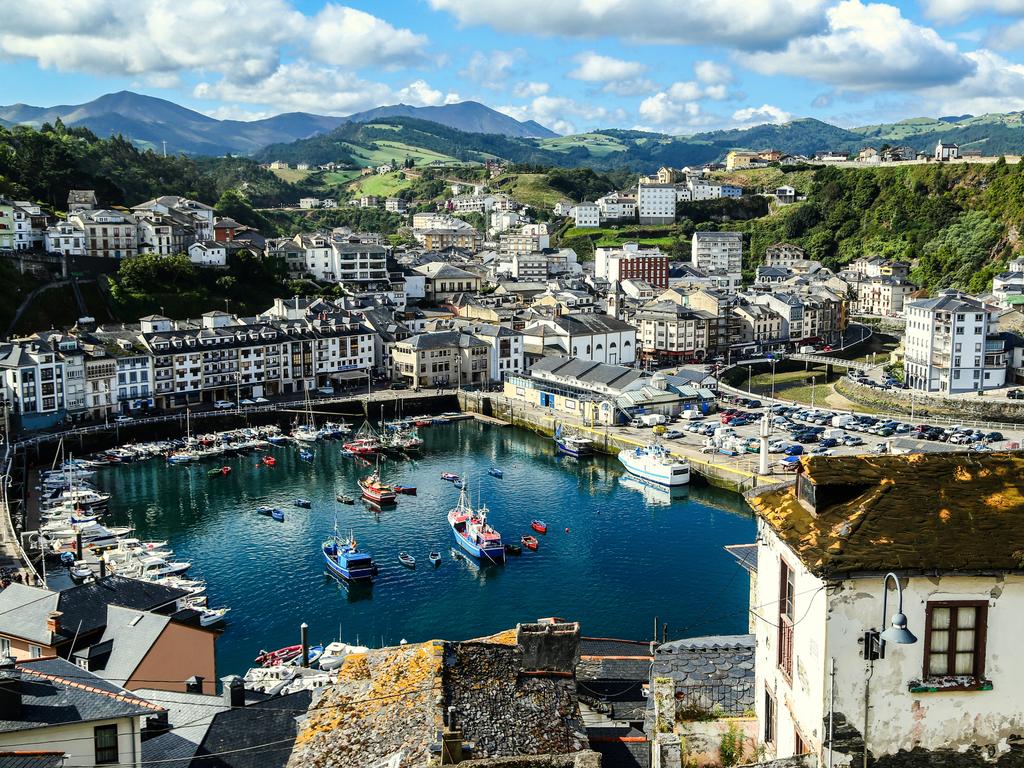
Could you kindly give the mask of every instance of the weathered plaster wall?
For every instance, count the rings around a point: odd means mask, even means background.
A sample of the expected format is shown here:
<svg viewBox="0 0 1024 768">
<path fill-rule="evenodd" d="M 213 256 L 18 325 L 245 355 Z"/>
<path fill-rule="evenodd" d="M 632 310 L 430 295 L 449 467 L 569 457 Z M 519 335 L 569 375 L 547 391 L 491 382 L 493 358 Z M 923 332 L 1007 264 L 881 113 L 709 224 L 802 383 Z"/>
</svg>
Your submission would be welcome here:
<svg viewBox="0 0 1024 768">
<path fill-rule="evenodd" d="M 727 718 L 703 721 L 688 721 L 677 723 L 675 732 L 682 738 L 685 763 L 688 767 L 696 766 L 700 768 L 722 765 L 720 751 L 723 737 L 729 732 L 730 727 L 737 728 L 743 749 L 741 761 L 748 762 L 756 759 L 758 739 L 758 723 L 754 717 L 745 718 Z"/>
<path fill-rule="evenodd" d="M 774 744 L 764 744 L 767 757 L 787 757 L 795 754 L 797 728 L 810 751 L 818 753 L 827 734 L 823 732 L 822 716 L 827 694 L 828 668 L 825 632 L 827 599 L 823 581 L 809 573 L 795 556 L 759 521 L 758 573 L 756 582 L 755 633 L 757 639 L 755 708 L 761 727 L 758 741 L 764 738 L 765 690 L 773 695 L 776 711 L 776 735 Z M 793 632 L 793 679 L 787 679 L 778 666 L 778 646 L 780 557 L 795 571 L 795 620 Z"/>
<path fill-rule="evenodd" d="M 1004 755 L 1013 760 L 1011 749 L 1024 734 L 1024 658 L 1021 654 L 1021 643 L 1024 638 L 1024 575 L 975 577 L 934 577 L 916 576 L 901 580 L 909 629 L 919 638 L 915 645 L 887 645 L 885 659 L 876 660 L 870 682 L 870 717 L 867 738 L 869 752 L 883 765 L 910 765 L 915 751 L 948 750 L 946 765 L 974 765 L 979 758 L 995 761 Z M 989 605 L 985 673 L 994 688 L 990 691 L 913 693 L 909 683 L 921 680 L 924 667 L 925 610 L 928 600 L 986 600 Z M 836 708 L 850 725 L 843 749 L 856 749 L 854 731 L 863 739 L 865 688 L 869 664 L 862 659 L 862 634 L 866 629 L 879 627 L 882 621 L 882 578 L 849 580 L 830 597 L 827 653 L 836 657 Z M 887 612 L 897 612 L 895 590 L 890 591 Z M 964 753 L 961 760 L 947 762 L 955 753 Z"/>
</svg>

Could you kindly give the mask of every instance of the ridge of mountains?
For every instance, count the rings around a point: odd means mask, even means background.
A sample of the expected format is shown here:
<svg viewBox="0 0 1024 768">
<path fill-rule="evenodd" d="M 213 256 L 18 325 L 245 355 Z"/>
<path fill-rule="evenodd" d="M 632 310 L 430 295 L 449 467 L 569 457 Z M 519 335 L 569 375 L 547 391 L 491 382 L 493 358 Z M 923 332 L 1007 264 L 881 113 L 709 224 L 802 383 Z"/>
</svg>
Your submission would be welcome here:
<svg viewBox="0 0 1024 768">
<path fill-rule="evenodd" d="M 85 127 L 102 137 L 119 133 L 140 147 L 173 153 L 215 156 L 231 154 L 308 163 L 338 162 L 359 164 L 385 155 L 399 159 L 410 154 L 420 160 L 471 161 L 499 158 L 515 162 L 571 167 L 588 166 L 600 170 L 623 168 L 646 170 L 663 165 L 678 167 L 720 160 L 730 149 L 777 149 L 787 153 L 808 155 L 821 150 L 856 151 L 866 146 L 905 145 L 929 152 L 938 141 L 956 142 L 964 149 L 978 149 L 985 155 L 1024 154 L 1024 113 L 922 117 L 845 129 L 813 118 L 799 118 L 789 122 L 679 136 L 631 130 L 609 129 L 562 137 L 533 121 L 519 121 L 475 101 L 432 107 L 414 107 L 402 104 L 380 107 L 344 117 L 292 112 L 252 121 L 215 119 L 167 100 L 123 90 L 83 104 L 40 107 L 18 104 L 0 107 L 0 126 L 28 125 L 35 127 L 61 119 L 67 127 Z"/>
</svg>

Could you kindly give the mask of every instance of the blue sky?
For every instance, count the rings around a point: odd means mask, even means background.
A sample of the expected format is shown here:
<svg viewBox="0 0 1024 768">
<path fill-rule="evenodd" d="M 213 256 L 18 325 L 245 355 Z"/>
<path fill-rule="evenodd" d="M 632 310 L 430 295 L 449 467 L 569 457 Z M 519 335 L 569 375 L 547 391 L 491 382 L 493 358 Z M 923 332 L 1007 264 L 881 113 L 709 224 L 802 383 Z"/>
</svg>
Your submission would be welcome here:
<svg viewBox="0 0 1024 768">
<path fill-rule="evenodd" d="M 167 98 L 216 117 L 250 119 L 288 111 L 345 114 L 398 101 L 422 106 L 474 99 L 521 119 L 531 118 L 563 134 L 605 126 L 687 133 L 809 116 L 848 126 L 913 117 L 1024 109 L 1024 0 L 912 0 L 889 3 L 860 0 L 407 0 L 338 3 L 315 0 L 107 0 L 0 0 L 0 76 L 3 101 L 45 105 L 84 102 L 110 91 L 129 89 Z"/>
</svg>

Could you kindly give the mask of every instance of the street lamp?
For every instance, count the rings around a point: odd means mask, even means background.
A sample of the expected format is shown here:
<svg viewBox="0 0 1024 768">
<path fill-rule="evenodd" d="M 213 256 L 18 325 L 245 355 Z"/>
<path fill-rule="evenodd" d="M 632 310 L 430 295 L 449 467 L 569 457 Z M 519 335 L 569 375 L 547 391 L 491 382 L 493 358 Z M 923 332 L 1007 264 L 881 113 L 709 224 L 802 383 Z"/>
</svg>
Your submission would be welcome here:
<svg viewBox="0 0 1024 768">
<path fill-rule="evenodd" d="M 869 630 L 865 633 L 864 654 L 865 659 L 872 661 L 885 658 L 885 647 L 887 642 L 898 644 L 913 644 L 917 642 L 917 637 L 908 629 L 907 618 L 903 612 L 903 599 L 902 588 L 898 578 L 895 574 L 890 572 L 883 579 L 883 597 L 881 626 L 885 627 L 887 612 L 887 587 L 889 579 L 892 579 L 896 587 L 898 598 L 897 612 L 891 617 L 891 626 L 881 631 L 874 629 Z"/>
<path fill-rule="evenodd" d="M 811 402 L 811 408 L 813 412 L 815 405 L 814 404 L 816 384 L 816 376 L 811 376 L 812 381 Z"/>
</svg>

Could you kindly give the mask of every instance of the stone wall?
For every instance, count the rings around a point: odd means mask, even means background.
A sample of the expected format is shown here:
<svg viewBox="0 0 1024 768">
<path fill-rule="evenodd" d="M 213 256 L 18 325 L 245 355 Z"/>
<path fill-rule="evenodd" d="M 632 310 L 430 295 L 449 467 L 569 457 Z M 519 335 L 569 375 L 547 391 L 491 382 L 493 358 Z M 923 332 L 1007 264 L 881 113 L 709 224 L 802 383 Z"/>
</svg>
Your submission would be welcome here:
<svg viewBox="0 0 1024 768">
<path fill-rule="evenodd" d="M 690 768 L 695 766 L 699 768 L 721 765 L 720 747 L 724 737 L 732 727 L 737 730 L 742 750 L 741 760 L 751 760 L 756 758 L 757 750 L 758 725 L 755 717 L 737 717 L 712 720 L 704 720 L 688 721 L 677 724 L 676 732 L 682 739 L 685 764 Z"/>
<path fill-rule="evenodd" d="M 601 768 L 601 758 L 599 753 L 589 750 L 584 750 L 571 754 L 556 754 L 526 755 L 465 760 L 458 764 L 465 768 Z"/>
<path fill-rule="evenodd" d="M 859 383 L 847 378 L 842 378 L 834 384 L 837 392 L 856 403 L 892 413 L 910 414 L 912 402 L 915 418 L 941 417 L 955 419 L 964 423 L 976 422 L 983 423 L 1024 423 L 1024 401 L 1001 401 L 982 396 L 963 396 L 955 398 L 948 398 L 932 394 L 914 392 L 912 399 L 910 390 L 882 390 Z"/>
<path fill-rule="evenodd" d="M 474 744 L 473 757 L 487 757 L 575 752 L 588 747 L 572 675 L 523 674 L 523 651 L 518 646 L 471 642 L 445 644 L 445 710 L 453 713 L 454 725 L 462 730 L 464 739 Z"/>
</svg>

